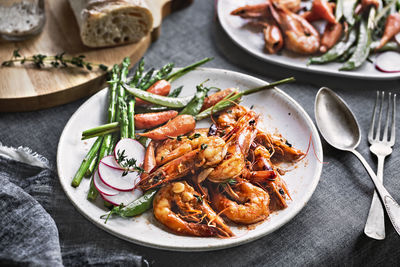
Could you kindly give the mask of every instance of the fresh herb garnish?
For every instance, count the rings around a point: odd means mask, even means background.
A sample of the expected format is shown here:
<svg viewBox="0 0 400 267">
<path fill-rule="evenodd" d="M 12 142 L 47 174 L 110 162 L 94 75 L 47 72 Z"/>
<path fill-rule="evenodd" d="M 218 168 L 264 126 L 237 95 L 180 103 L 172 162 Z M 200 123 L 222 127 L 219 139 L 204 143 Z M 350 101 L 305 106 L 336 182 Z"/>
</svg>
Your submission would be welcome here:
<svg viewBox="0 0 400 267">
<path fill-rule="evenodd" d="M 196 196 L 197 201 L 200 203 L 204 202 L 203 201 L 203 197 L 199 195 L 194 195 L 195 198 Z"/>
<path fill-rule="evenodd" d="M 234 179 L 230 179 L 226 180 L 226 181 L 219 184 L 219 185 L 224 187 L 228 185 L 236 185 L 237 183 L 238 182 Z"/>
<path fill-rule="evenodd" d="M 183 135 L 178 135 L 177 137 L 177 141 L 181 141 L 183 137 Z"/>
<path fill-rule="evenodd" d="M 144 171 L 144 169 L 139 166 L 136 165 L 136 159 L 131 158 L 127 158 L 127 156 L 125 154 L 125 150 L 122 150 L 122 153 L 119 149 L 117 152 L 117 159 L 116 159 L 119 165 L 123 168 L 124 168 L 124 173 L 123 171 L 122 176 L 126 176 L 129 172 L 131 172 L 135 171 L 139 173 L 143 173 Z"/>
<path fill-rule="evenodd" d="M 207 144 L 201 144 L 201 150 L 205 150 L 208 146 Z"/>
<path fill-rule="evenodd" d="M 191 140 L 195 139 L 200 137 L 202 135 L 200 133 L 195 133 L 193 136 L 189 136 L 188 139 Z"/>
<path fill-rule="evenodd" d="M 14 64 L 18 62 L 23 65 L 27 62 L 32 62 L 35 67 L 40 68 L 44 68 L 46 63 L 50 64 L 53 68 L 75 66 L 81 68 L 85 68 L 90 71 L 93 70 L 93 66 L 98 66 L 99 69 L 103 71 L 107 71 L 108 67 L 103 64 L 97 64 L 85 61 L 84 59 L 85 57 L 84 55 L 80 55 L 75 57 L 65 57 L 65 52 L 60 53 L 53 56 L 49 56 L 41 54 L 36 54 L 30 57 L 21 56 L 19 48 L 13 51 L 11 59 L 6 61 L 3 61 L 1 65 L 7 67 L 13 66 Z"/>
</svg>

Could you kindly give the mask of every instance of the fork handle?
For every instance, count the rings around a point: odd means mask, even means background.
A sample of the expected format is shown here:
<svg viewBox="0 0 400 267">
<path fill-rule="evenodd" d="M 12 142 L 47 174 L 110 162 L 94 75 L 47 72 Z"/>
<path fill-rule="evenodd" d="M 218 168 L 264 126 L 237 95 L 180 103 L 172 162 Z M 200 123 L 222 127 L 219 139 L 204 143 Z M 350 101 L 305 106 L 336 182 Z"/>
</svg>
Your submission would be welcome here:
<svg viewBox="0 0 400 267">
<path fill-rule="evenodd" d="M 376 191 L 374 191 L 373 197 L 366 224 L 364 229 L 364 233 L 371 238 L 379 240 L 385 239 L 385 233 L 384 212 L 383 207 L 378 195 Z M 383 171 L 385 156 L 378 155 L 378 162 L 377 179 L 383 183 Z"/>
<path fill-rule="evenodd" d="M 367 162 L 360 153 L 355 150 L 350 150 L 362 163 L 369 174 L 371 178 L 375 185 L 375 187 L 381 198 L 387 213 L 392 224 L 397 233 L 400 235 L 400 207 L 399 205 L 384 187 L 382 182 L 378 180 L 378 179 L 374 172 L 371 168 Z"/>
</svg>

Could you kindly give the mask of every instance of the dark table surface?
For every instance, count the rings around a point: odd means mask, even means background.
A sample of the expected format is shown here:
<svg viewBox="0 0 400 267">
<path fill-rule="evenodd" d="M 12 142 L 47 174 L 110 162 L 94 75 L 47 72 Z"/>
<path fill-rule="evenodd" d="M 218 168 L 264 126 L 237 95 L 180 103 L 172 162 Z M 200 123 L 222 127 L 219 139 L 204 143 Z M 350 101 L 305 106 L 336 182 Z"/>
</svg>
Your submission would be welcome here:
<svg viewBox="0 0 400 267">
<path fill-rule="evenodd" d="M 363 234 L 363 229 L 368 213 L 373 191 L 373 185 L 363 167 L 353 155 L 335 150 L 323 141 L 325 163 L 319 184 L 310 201 L 295 218 L 275 232 L 249 244 L 219 251 L 196 253 L 170 252 L 143 247 L 119 239 L 103 231 L 92 224 L 76 211 L 59 186 L 55 193 L 55 202 L 49 212 L 56 222 L 59 232 L 62 253 L 66 256 L 71 250 L 83 249 L 84 253 L 99 251 L 106 253 L 112 253 L 111 247 L 123 252 L 141 255 L 152 264 L 162 266 L 178 266 L 182 265 L 205 266 L 302 265 L 376 264 L 393 265 L 400 261 L 400 239 L 386 217 L 386 239 L 382 241 L 371 240 Z M 232 42 L 219 25 L 213 1 L 197 0 L 193 5 L 166 18 L 162 26 L 161 38 L 151 46 L 144 58 L 148 66 L 159 66 L 168 61 L 175 61 L 177 66 L 183 66 L 205 57 L 215 57 L 207 66 L 237 71 L 255 76 L 267 81 L 271 81 L 290 76 L 295 76 L 299 82 L 280 87 L 301 104 L 314 120 L 314 98 L 319 88 L 323 85 L 335 90 L 349 104 L 357 118 L 362 130 L 363 136 L 359 150 L 375 170 L 376 158 L 370 154 L 366 136 L 369 126 L 376 90 L 390 90 L 398 93 L 400 89 L 400 81 L 379 81 L 355 80 L 314 74 L 288 69 L 260 61 L 243 51 Z M 50 109 L 32 112 L 0 114 L 0 140 L 3 145 L 16 147 L 25 146 L 47 157 L 55 170 L 57 145 L 64 126 L 75 111 L 87 99 L 82 99 L 72 103 Z M 394 197 L 400 201 L 400 152 L 396 144 L 393 153 L 385 162 L 385 184 Z M 80 225 L 72 231 L 72 225 Z M 397 137 L 400 131 L 397 125 Z"/>
</svg>

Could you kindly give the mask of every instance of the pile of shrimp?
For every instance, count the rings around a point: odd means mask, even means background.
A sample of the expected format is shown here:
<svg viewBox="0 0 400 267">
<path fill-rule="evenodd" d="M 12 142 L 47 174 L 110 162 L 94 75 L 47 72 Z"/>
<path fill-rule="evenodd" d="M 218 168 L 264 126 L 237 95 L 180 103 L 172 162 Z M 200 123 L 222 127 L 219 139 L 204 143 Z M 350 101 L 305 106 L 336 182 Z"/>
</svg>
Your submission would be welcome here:
<svg viewBox="0 0 400 267">
<path fill-rule="evenodd" d="M 188 134 L 160 141 L 152 140 L 147 147 L 144 164 L 144 168 L 147 172 L 142 175 L 139 185 L 145 191 L 155 187 L 159 188 L 153 202 L 153 211 L 155 218 L 173 232 L 182 235 L 209 237 L 230 237 L 234 235 L 226 221 L 228 220 L 237 224 L 248 225 L 265 220 L 273 212 L 286 208 L 290 196 L 286 185 L 281 177 L 284 173 L 279 167 L 280 163 L 296 163 L 304 157 L 304 153 L 296 149 L 282 137 L 277 137 L 263 131 L 259 126 L 260 117 L 257 113 L 245 107 L 238 105 L 228 109 L 214 118 L 214 122 L 209 129 L 196 129 Z"/>
<path fill-rule="evenodd" d="M 250 24 L 262 27 L 265 43 L 265 49 L 267 53 L 274 54 L 281 50 L 284 47 L 288 50 L 299 54 L 310 55 L 318 52 L 325 53 L 337 43 L 343 35 L 348 33 L 349 26 L 346 22 L 342 23 L 337 21 L 334 15 L 336 4 L 327 0 L 313 0 L 311 9 L 305 12 L 300 0 L 267 0 L 263 3 L 254 5 L 247 5 L 233 10 L 230 14 L 246 19 L 250 19 Z M 396 33 L 400 32 L 400 16 L 398 13 L 389 15 L 386 25 L 385 31 L 376 49 L 382 48 Z M 355 11 L 358 14 L 372 6 L 378 8 L 379 4 L 379 0 L 361 0 Z M 321 36 L 311 23 L 318 20 L 322 20 L 327 22 L 325 29 Z"/>
</svg>

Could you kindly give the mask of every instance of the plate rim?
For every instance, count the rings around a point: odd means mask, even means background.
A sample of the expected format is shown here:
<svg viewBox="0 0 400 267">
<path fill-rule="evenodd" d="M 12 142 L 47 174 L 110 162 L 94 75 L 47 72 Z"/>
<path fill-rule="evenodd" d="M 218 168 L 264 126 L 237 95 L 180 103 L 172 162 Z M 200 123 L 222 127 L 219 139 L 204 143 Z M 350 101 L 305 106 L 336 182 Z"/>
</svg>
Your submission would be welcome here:
<svg viewBox="0 0 400 267">
<path fill-rule="evenodd" d="M 304 66 L 292 65 L 291 64 L 275 60 L 267 57 L 267 55 L 261 51 L 255 51 L 246 47 L 241 39 L 231 32 L 229 28 L 222 17 L 226 17 L 224 15 L 220 15 L 221 10 L 223 9 L 222 5 L 223 1 L 228 1 L 226 0 L 222 0 L 217 2 L 217 16 L 220 23 L 224 31 L 235 44 L 243 50 L 261 60 L 265 62 L 272 63 L 284 67 L 291 69 L 313 73 L 320 74 L 328 75 L 337 77 L 341 77 L 357 79 L 372 80 L 380 81 L 387 80 L 385 81 L 400 79 L 400 73 L 384 73 L 388 76 L 373 75 L 361 75 L 357 72 L 347 71 L 342 72 L 336 71 L 332 71 L 316 68 L 310 68 L 305 64 Z"/>
<path fill-rule="evenodd" d="M 220 244 L 209 246 L 194 246 L 190 247 L 174 246 L 161 245 L 141 240 L 128 237 L 109 227 L 103 223 L 100 223 L 93 218 L 88 214 L 76 203 L 72 199 L 66 187 L 71 187 L 70 183 L 66 181 L 68 179 L 63 177 L 63 173 L 60 162 L 61 143 L 66 133 L 66 130 L 78 115 L 81 109 L 85 106 L 98 95 L 108 89 L 105 87 L 82 103 L 76 111 L 72 115 L 64 127 L 58 143 L 57 152 L 57 158 L 56 162 L 57 166 L 58 179 L 66 196 L 72 204 L 78 211 L 82 215 L 97 227 L 117 237 L 135 244 L 142 245 L 148 247 L 170 251 L 191 252 L 210 251 L 219 250 L 231 247 L 235 247 L 241 245 L 254 241 L 274 232 L 285 225 L 295 217 L 308 203 L 315 191 L 321 177 L 323 165 L 323 149 L 319 133 L 314 123 L 309 115 L 299 103 L 279 88 L 275 87 L 273 90 L 280 94 L 289 102 L 296 107 L 301 116 L 308 124 L 311 131 L 315 138 L 314 143 L 315 152 L 318 156 L 318 160 L 316 165 L 316 169 L 310 188 L 309 193 L 304 197 L 304 201 L 298 206 L 294 208 L 290 214 L 276 226 L 260 234 L 240 241 L 227 244 Z M 218 73 L 235 75 L 237 77 L 245 77 L 246 80 L 250 80 L 259 83 L 269 84 L 268 82 L 250 75 L 230 70 L 215 68 L 196 68 L 196 71 L 209 71 Z"/>
</svg>

